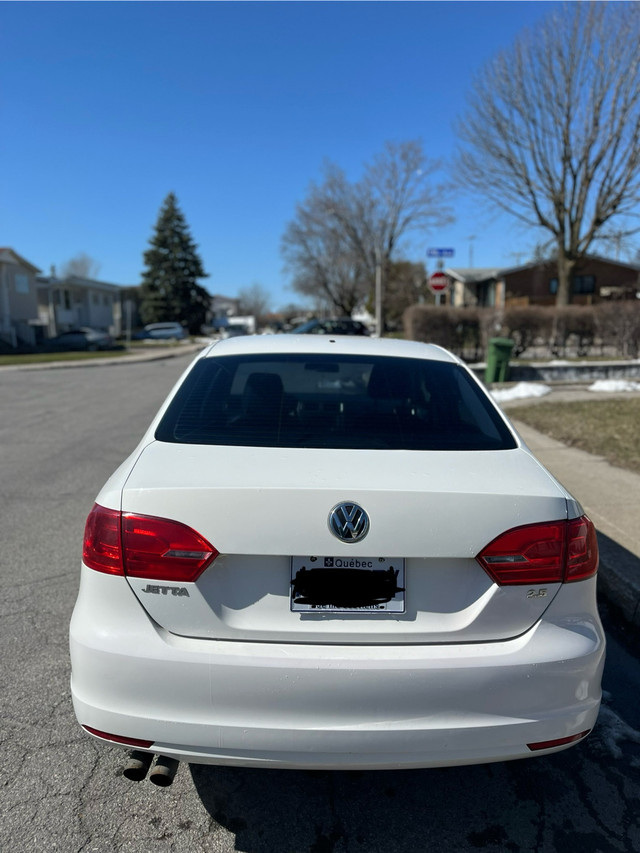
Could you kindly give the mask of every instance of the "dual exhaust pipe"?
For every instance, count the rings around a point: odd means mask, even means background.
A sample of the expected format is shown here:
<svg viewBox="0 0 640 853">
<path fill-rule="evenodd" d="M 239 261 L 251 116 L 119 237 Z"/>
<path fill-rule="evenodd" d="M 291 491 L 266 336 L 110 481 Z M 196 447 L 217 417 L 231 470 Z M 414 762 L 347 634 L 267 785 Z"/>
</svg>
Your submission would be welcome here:
<svg viewBox="0 0 640 853">
<path fill-rule="evenodd" d="M 150 781 L 160 787 L 169 787 L 172 783 L 179 765 L 179 760 L 157 754 L 155 763 L 149 775 Z M 130 753 L 128 761 L 122 774 L 131 781 L 143 781 L 148 773 L 154 758 L 155 754 L 136 750 Z"/>
</svg>

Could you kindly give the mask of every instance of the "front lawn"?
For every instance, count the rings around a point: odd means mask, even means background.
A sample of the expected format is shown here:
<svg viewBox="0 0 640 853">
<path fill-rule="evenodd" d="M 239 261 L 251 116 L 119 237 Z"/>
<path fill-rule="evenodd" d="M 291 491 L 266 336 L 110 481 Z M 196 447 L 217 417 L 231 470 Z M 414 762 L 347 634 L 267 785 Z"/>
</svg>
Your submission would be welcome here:
<svg viewBox="0 0 640 853">
<path fill-rule="evenodd" d="M 515 420 L 520 420 L 537 430 L 563 443 L 602 457 L 613 465 L 640 473 L 640 398 L 622 399 L 564 402 L 544 402 L 533 405 L 510 406 L 507 411 L 508 418 Z"/>
</svg>

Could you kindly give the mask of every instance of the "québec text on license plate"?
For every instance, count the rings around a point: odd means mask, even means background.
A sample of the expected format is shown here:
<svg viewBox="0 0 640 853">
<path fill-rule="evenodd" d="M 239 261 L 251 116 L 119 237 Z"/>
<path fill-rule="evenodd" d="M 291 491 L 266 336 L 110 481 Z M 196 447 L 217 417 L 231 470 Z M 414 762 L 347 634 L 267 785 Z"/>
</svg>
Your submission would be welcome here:
<svg viewBox="0 0 640 853">
<path fill-rule="evenodd" d="M 295 612 L 310 613 L 326 612 L 333 613 L 405 613 L 405 558 L 303 556 L 291 558 L 291 590 L 290 594 L 291 610 Z"/>
</svg>

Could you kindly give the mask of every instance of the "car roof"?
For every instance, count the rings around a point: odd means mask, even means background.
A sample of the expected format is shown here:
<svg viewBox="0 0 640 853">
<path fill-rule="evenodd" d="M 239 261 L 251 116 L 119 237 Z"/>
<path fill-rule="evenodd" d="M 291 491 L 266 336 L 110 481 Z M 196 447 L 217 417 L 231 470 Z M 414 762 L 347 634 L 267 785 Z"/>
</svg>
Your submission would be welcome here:
<svg viewBox="0 0 640 853">
<path fill-rule="evenodd" d="M 356 336 L 291 334 L 281 335 L 234 336 L 214 343 L 203 353 L 203 357 L 230 355 L 309 354 L 372 356 L 382 356 L 412 358 L 458 363 L 458 359 L 446 350 L 436 345 L 388 338 L 376 338 Z"/>
</svg>

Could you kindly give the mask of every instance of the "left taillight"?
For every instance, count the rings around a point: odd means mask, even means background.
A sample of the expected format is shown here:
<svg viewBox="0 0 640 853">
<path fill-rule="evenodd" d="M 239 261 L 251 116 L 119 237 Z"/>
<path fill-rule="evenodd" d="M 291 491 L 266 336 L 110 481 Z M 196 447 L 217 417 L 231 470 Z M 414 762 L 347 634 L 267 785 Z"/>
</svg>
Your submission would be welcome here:
<svg viewBox="0 0 640 853">
<path fill-rule="evenodd" d="M 170 519 L 126 513 L 108 509 L 96 504 L 87 518 L 82 559 L 88 567 L 101 572 L 168 581 L 194 582 L 218 555 L 218 551 L 201 535 L 186 525 Z"/>
<path fill-rule="evenodd" d="M 86 520 L 83 547 L 83 561 L 91 569 L 110 574 L 123 575 L 124 571 L 122 559 L 120 512 L 95 504 Z"/>
</svg>

